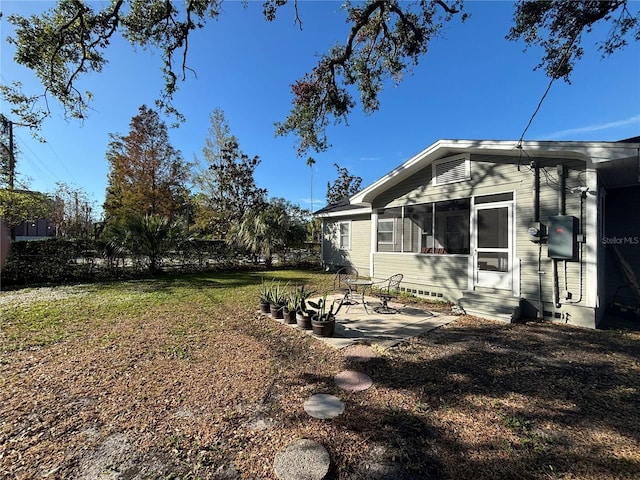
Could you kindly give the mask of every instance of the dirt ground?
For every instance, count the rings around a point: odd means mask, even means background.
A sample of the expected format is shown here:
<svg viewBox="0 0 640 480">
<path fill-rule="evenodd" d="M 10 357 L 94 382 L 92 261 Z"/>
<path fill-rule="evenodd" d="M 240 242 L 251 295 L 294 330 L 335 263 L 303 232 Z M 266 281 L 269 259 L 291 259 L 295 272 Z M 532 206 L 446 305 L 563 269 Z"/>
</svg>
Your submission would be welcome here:
<svg viewBox="0 0 640 480">
<path fill-rule="evenodd" d="M 80 321 L 95 304 L 84 303 L 87 293 L 77 290 L 65 295 L 56 289 L 47 309 L 63 301 L 70 316 L 60 325 L 46 326 L 59 336 L 39 341 L 43 328 L 18 329 L 4 318 L 0 339 L 0 477 L 10 479 L 274 479 L 273 462 L 276 453 L 298 438 L 314 439 L 328 448 L 332 461 L 329 479 L 631 479 L 640 478 L 640 333 L 614 330 L 594 331 L 548 323 L 512 325 L 468 317 L 382 352 L 366 363 L 356 363 L 311 337 L 257 313 L 252 304 L 233 309 L 226 303 L 212 300 L 208 305 L 185 298 L 156 302 L 133 315 L 109 308 L 110 315 L 95 314 L 92 321 Z M 330 421 L 308 417 L 302 404 L 314 393 L 334 393 L 346 403 L 345 414 Z M 333 378 L 344 369 L 355 369 L 371 376 L 374 386 L 362 392 L 339 391 Z"/>
</svg>

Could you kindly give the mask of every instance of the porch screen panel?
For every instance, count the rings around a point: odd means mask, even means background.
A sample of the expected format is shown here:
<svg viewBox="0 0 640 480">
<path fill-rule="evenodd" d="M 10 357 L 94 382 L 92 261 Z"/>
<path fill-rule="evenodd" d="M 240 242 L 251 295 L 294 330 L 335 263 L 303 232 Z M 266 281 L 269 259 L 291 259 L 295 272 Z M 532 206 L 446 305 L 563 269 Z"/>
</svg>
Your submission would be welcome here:
<svg viewBox="0 0 640 480">
<path fill-rule="evenodd" d="M 405 220 L 409 220 L 412 224 L 415 249 L 410 251 L 425 253 L 431 252 L 433 247 L 433 203 L 426 203 L 405 207 Z"/>
<path fill-rule="evenodd" d="M 508 248 L 508 209 L 504 207 L 500 208 L 495 208 L 483 209 L 478 211 L 478 247 L 483 248 Z"/>
<path fill-rule="evenodd" d="M 469 254 L 470 248 L 470 198 L 466 198 L 433 203 L 428 203 L 379 210 L 378 214 L 377 235 L 377 252 L 395 252 L 437 254 Z"/>
<path fill-rule="evenodd" d="M 409 217 L 406 217 L 407 213 L 405 211 L 405 217 L 403 220 L 403 252 L 417 252 L 418 250 L 420 239 L 420 230 L 418 224 L 413 220 Z"/>
<path fill-rule="evenodd" d="M 437 202 L 435 206 L 435 220 L 434 251 L 438 253 L 459 254 L 469 254 L 470 250 L 470 199 L 462 199 L 450 200 L 442 202 Z"/>
</svg>

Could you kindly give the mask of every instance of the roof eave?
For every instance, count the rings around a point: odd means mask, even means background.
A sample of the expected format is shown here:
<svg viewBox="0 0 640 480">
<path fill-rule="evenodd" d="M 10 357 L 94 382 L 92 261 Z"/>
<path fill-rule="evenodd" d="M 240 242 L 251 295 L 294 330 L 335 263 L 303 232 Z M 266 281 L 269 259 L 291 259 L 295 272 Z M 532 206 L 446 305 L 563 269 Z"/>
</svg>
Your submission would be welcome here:
<svg viewBox="0 0 640 480">
<path fill-rule="evenodd" d="M 328 218 L 351 217 L 357 215 L 363 214 L 364 215 L 372 213 L 372 210 L 370 206 L 362 206 L 358 205 L 350 209 L 345 209 L 337 211 L 329 212 L 317 212 L 313 214 L 314 217 L 321 218 Z"/>
<path fill-rule="evenodd" d="M 426 167 L 434 161 L 449 154 L 464 153 L 494 153 L 498 155 L 506 155 L 510 154 L 543 157 L 561 156 L 567 158 L 574 158 L 583 160 L 589 163 L 595 168 L 604 163 L 630 157 L 640 149 L 640 144 L 617 142 L 582 142 L 552 141 L 528 141 L 520 143 L 513 141 L 479 140 L 439 140 L 363 190 L 350 198 L 350 203 L 357 205 L 369 205 L 381 193 L 404 180 L 419 170 Z"/>
</svg>

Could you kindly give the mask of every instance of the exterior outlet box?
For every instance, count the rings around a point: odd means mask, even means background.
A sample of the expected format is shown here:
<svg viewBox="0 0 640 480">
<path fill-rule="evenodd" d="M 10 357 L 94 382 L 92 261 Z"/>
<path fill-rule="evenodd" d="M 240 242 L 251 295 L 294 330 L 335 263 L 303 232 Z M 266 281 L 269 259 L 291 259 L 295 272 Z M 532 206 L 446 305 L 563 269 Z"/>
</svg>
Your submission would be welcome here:
<svg viewBox="0 0 640 480">
<path fill-rule="evenodd" d="M 547 246 L 548 245 L 548 258 L 566 260 L 576 260 L 578 233 L 578 218 L 566 215 L 550 216 L 549 218 Z"/>
</svg>

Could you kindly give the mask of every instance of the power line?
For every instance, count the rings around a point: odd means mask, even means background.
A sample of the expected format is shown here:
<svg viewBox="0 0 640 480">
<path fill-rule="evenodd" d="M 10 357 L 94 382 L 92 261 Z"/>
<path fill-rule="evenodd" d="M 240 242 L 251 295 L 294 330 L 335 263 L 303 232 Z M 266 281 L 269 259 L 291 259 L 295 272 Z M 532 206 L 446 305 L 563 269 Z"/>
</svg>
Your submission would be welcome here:
<svg viewBox="0 0 640 480">
<path fill-rule="evenodd" d="M 50 149 L 51 150 L 58 161 L 76 185 L 80 186 L 79 182 L 77 180 L 73 175 L 61 158 L 53 148 L 51 144 L 48 142 L 46 142 Z"/>
<path fill-rule="evenodd" d="M 47 166 L 45 162 L 41 160 L 38 156 L 31 148 L 23 139 L 16 135 L 15 137 L 19 142 L 19 144 L 23 153 L 21 160 L 25 160 L 29 163 L 42 174 L 47 177 L 51 180 L 58 181 L 62 181 L 55 172 L 54 172 Z M 24 149 L 26 149 L 31 153 L 29 155 L 24 154 Z M 44 168 L 40 168 L 41 165 Z M 37 161 L 39 165 L 35 162 Z M 47 172 L 43 171 L 46 170 Z"/>
<path fill-rule="evenodd" d="M 557 73 L 563 66 L 567 60 L 571 49 L 576 40 L 580 30 L 576 29 L 576 30 L 571 40 L 567 45 L 563 56 L 559 64 L 558 64 L 551 77 L 551 79 L 535 110 L 531 116 L 517 143 L 517 148 L 522 148 L 522 144 L 524 137 L 526 133 L 530 127 L 535 117 L 539 111 L 553 84 L 557 78 Z"/>
</svg>

